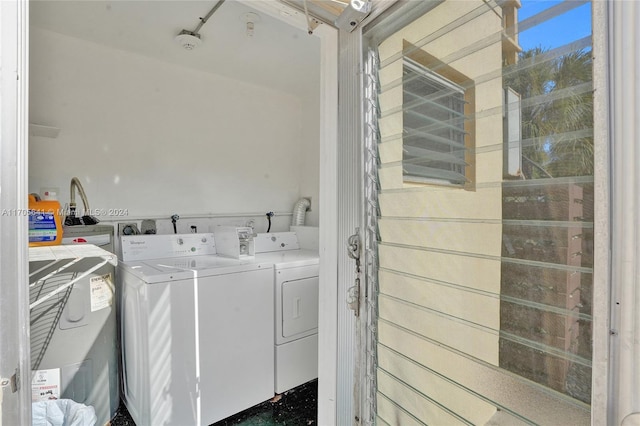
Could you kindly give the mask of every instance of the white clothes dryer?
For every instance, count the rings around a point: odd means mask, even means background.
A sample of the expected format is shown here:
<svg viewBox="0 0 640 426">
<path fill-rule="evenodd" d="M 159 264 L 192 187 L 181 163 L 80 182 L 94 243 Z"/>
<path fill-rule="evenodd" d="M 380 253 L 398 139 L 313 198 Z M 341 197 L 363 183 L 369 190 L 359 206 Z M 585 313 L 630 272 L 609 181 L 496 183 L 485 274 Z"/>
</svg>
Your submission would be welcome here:
<svg viewBox="0 0 640 426">
<path fill-rule="evenodd" d="M 275 318 L 274 328 L 275 334 L 274 350 L 275 358 L 275 374 L 274 389 L 276 393 L 281 393 L 318 377 L 318 317 L 319 255 L 318 250 L 300 249 L 296 232 L 280 232 L 278 233 L 257 234 L 255 239 L 256 261 L 274 264 L 274 296 Z"/>
<path fill-rule="evenodd" d="M 138 235 L 122 237 L 121 242 L 123 260 L 118 265 L 121 300 L 121 331 L 123 366 L 123 399 L 137 426 L 171 425 L 208 425 L 273 397 L 274 368 L 273 337 L 274 305 L 264 301 L 273 299 L 273 265 L 215 256 L 214 234 L 187 234 L 182 235 Z"/>
</svg>

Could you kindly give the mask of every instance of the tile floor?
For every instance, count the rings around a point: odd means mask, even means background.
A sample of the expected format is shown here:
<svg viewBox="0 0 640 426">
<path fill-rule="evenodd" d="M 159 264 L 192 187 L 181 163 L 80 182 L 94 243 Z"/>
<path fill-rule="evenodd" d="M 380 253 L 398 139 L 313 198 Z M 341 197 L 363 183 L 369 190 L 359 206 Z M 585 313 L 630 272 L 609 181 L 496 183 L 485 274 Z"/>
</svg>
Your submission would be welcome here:
<svg viewBox="0 0 640 426">
<path fill-rule="evenodd" d="M 264 402 L 235 415 L 217 422 L 213 426 L 229 426 L 233 425 L 248 426 L 268 426 L 272 425 L 293 426 L 308 426 L 317 424 L 317 379 L 285 392 L 272 400 Z M 111 426 L 136 426 L 122 402 L 120 407 L 111 422 Z"/>
</svg>

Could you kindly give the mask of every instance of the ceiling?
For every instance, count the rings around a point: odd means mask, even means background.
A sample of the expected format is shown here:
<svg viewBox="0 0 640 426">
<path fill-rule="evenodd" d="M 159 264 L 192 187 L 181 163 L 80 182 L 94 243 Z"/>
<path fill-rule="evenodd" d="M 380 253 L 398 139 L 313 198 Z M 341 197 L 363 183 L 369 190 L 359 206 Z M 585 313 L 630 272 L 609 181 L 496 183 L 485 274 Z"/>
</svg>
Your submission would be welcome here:
<svg viewBox="0 0 640 426">
<path fill-rule="evenodd" d="M 143 1 L 118 0 L 108 1 L 74 1 L 38 0 L 30 2 L 30 22 L 31 26 L 192 68 L 278 89 L 299 96 L 317 95 L 319 78 L 320 50 L 319 38 L 308 34 L 303 13 L 289 8 L 274 0 L 227 0 L 215 12 L 199 31 L 203 44 L 192 51 L 185 50 L 173 39 L 182 29 L 193 31 L 205 15 L 216 5 L 217 1 L 185 1 L 181 0 Z M 245 15 L 249 12 L 259 15 L 252 38 L 247 35 Z M 303 22 L 295 25 L 289 23 Z"/>
</svg>

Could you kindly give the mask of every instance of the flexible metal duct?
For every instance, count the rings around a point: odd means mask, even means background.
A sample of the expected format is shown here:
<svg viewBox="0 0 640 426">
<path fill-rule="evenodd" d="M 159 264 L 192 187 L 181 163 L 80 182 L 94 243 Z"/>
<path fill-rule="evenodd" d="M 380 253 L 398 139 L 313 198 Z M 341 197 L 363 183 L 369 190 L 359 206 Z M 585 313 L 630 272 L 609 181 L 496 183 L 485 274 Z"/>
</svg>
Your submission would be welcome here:
<svg viewBox="0 0 640 426">
<path fill-rule="evenodd" d="M 299 226 L 304 225 L 305 219 L 306 210 L 311 206 L 310 200 L 306 198 L 302 198 L 298 200 L 294 206 L 293 213 L 292 222 L 292 226 Z"/>
<path fill-rule="evenodd" d="M 87 212 L 89 209 L 89 205 L 87 197 L 85 192 L 81 184 L 79 179 L 76 177 L 72 177 L 70 184 L 70 207 L 75 208 L 76 204 L 75 198 L 76 188 L 79 193 L 85 209 Z"/>
</svg>

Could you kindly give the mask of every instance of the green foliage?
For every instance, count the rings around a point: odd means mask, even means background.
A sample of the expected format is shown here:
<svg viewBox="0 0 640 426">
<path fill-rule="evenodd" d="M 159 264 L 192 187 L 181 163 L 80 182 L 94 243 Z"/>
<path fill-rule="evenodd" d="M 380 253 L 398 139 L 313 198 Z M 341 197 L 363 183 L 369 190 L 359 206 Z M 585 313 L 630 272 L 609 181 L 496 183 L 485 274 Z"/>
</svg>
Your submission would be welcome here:
<svg viewBox="0 0 640 426">
<path fill-rule="evenodd" d="M 593 112 L 592 63 L 591 51 L 582 50 L 555 57 L 550 52 L 538 47 L 521 53 L 517 64 L 504 69 L 504 85 L 513 89 L 521 95 L 522 109 L 523 171 L 526 178 L 558 177 L 567 176 L 588 176 L 593 174 Z"/>
</svg>

